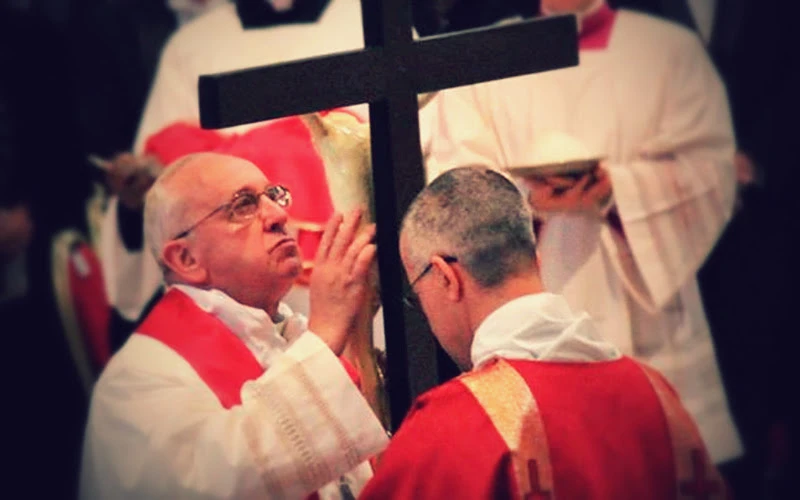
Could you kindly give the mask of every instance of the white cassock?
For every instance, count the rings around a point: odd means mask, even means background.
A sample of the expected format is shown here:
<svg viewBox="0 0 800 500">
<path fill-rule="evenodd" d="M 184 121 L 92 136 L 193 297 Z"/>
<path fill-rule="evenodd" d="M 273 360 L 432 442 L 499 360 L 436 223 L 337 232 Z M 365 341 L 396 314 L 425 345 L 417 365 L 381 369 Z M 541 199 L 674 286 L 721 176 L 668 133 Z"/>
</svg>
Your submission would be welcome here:
<svg viewBox="0 0 800 500">
<path fill-rule="evenodd" d="M 582 141 L 592 152 L 607 157 L 614 197 L 625 235 L 624 239 L 600 216 L 548 214 L 539 243 L 543 280 L 548 291 L 565 295 L 572 307 L 589 312 L 606 338 L 626 353 L 659 369 L 676 388 L 698 425 L 712 457 L 718 463 L 741 455 L 741 443 L 729 412 L 695 276 L 732 214 L 735 188 L 733 161 L 735 146 L 725 91 L 698 38 L 687 30 L 642 14 L 619 10 L 606 48 L 580 51 L 580 63 L 577 67 L 454 89 L 441 93 L 432 104 L 437 108 L 430 145 L 429 179 L 444 168 L 480 164 L 498 168 L 533 164 L 532 141 L 549 129 L 566 133 Z"/>
<path fill-rule="evenodd" d="M 199 122 L 198 76 L 248 68 L 364 48 L 360 4 L 359 0 L 332 0 L 317 22 L 274 26 L 243 30 L 233 2 L 216 8 L 180 28 L 165 45 L 137 134 L 133 152 L 141 153 L 148 138 L 166 126 L 178 121 Z M 110 200 L 101 229 L 100 253 L 109 301 L 124 318 L 134 322 L 162 282 L 161 272 L 148 249 L 148 241 L 144 241 L 144 251 L 129 252 L 122 243 L 117 223 L 117 200 L 115 196 Z M 307 290 L 295 286 L 284 300 L 296 311 L 308 314 Z M 221 129 L 225 132 L 241 132 L 266 122 Z M 366 119 L 366 105 L 352 108 Z"/>
<path fill-rule="evenodd" d="M 215 316 L 243 342 L 265 373 L 241 386 L 241 404 L 226 409 L 188 361 L 158 339 L 135 333 L 109 363 L 94 389 L 83 450 L 80 498 L 85 499 L 201 499 L 277 498 L 302 499 L 317 490 L 320 500 L 341 497 L 340 481 L 345 481 L 356 496 L 373 472 L 366 459 L 383 449 L 388 441 L 385 431 L 335 355 L 315 334 L 306 331 L 306 320 L 282 304 L 279 310 L 287 319 L 281 336 L 265 311 L 244 306 L 219 291 L 206 291 L 181 285 L 175 286 L 203 310 Z"/>
</svg>

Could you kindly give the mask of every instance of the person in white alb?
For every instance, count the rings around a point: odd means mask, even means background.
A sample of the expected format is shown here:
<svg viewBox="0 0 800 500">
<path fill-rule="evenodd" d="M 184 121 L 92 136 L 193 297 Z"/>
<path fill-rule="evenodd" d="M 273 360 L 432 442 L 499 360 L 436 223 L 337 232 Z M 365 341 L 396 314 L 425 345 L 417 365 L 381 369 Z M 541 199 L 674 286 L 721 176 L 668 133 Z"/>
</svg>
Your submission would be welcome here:
<svg viewBox="0 0 800 500">
<path fill-rule="evenodd" d="M 283 186 L 272 184 L 256 166 L 240 158 L 213 153 L 200 153 L 183 157 L 168 167 L 148 192 L 145 205 L 145 223 L 149 244 L 169 286 L 166 293 L 109 363 L 94 388 L 84 443 L 80 495 L 83 499 L 122 499 L 353 498 L 373 473 L 368 460 L 387 444 L 387 435 L 357 387 L 358 375 L 340 356 L 365 297 L 367 272 L 375 256 L 374 225 L 358 231 L 361 211 L 332 216 L 320 243 L 310 288 L 312 308 L 308 321 L 280 302 L 302 269 L 297 242 L 286 232 L 287 209 L 292 195 Z"/>
<path fill-rule="evenodd" d="M 680 26 L 638 12 L 610 9 L 603 0 L 542 0 L 543 14 L 575 13 L 579 28 L 579 66 L 443 91 L 431 105 L 438 107 L 430 141 L 429 179 L 441 170 L 466 165 L 485 165 L 502 170 L 534 165 L 542 161 L 543 138 L 564 137 L 579 144 L 584 154 L 565 153 L 564 161 L 583 156 L 604 158 L 592 174 L 575 179 L 558 175 L 545 178 L 521 177 L 542 226 L 538 236 L 542 276 L 546 290 L 563 295 L 572 307 L 589 312 L 606 338 L 625 353 L 653 366 L 667 377 L 694 418 L 715 463 L 730 461 L 742 454 L 741 442 L 729 411 L 695 275 L 731 217 L 735 194 L 734 138 L 725 90 L 698 37 Z"/>
</svg>

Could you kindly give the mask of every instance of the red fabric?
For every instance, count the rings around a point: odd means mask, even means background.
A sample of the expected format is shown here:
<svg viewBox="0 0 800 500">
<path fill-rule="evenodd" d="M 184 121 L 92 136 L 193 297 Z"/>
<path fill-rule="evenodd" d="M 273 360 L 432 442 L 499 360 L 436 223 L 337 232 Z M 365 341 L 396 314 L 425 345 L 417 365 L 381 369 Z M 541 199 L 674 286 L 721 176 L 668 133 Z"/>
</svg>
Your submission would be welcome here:
<svg viewBox="0 0 800 500">
<path fill-rule="evenodd" d="M 583 24 L 579 38 L 579 48 L 582 50 L 601 50 L 607 48 L 613 30 L 613 26 L 616 18 L 616 12 L 610 8 L 606 3 L 598 11 L 587 17 L 583 20 Z"/>
<path fill-rule="evenodd" d="M 507 360 L 529 385 L 536 400 L 547 435 L 553 474 L 554 495 L 558 498 L 625 499 L 675 499 L 677 495 L 672 448 L 664 411 L 648 379 L 638 364 L 628 357 L 616 361 L 592 363 L 557 363 Z M 452 498 L 518 498 L 517 486 L 510 468 L 509 451 L 483 409 L 465 386 L 455 379 L 419 397 L 384 454 L 375 476 L 359 498 L 409 498 L 419 499 Z"/>
<path fill-rule="evenodd" d="M 638 364 L 630 359 L 624 358 L 614 362 L 586 364 L 509 362 L 529 383 L 533 389 L 548 436 L 556 495 L 561 498 L 621 499 L 626 498 L 673 499 L 677 496 L 671 443 L 665 416 L 658 398 Z"/>
<path fill-rule="evenodd" d="M 491 422 L 465 387 L 456 381 L 450 381 L 420 396 L 382 454 L 373 478 L 359 495 L 359 499 L 480 499 L 511 499 L 510 483 L 505 456 L 508 450 Z"/>
<path fill-rule="evenodd" d="M 109 335 L 109 328 L 111 308 L 105 290 L 101 266 L 98 258 L 91 246 L 85 243 L 81 243 L 71 251 L 68 267 L 68 282 L 77 321 L 94 368 L 98 374 L 109 360 L 111 355 Z"/>
<path fill-rule="evenodd" d="M 274 121 L 248 131 L 240 136 L 231 136 L 213 151 L 247 159 L 257 165 L 272 182 L 284 185 L 289 188 L 293 195 L 294 203 L 290 210 L 290 216 L 302 220 L 323 223 L 332 215 L 333 205 L 329 194 L 322 160 L 314 148 L 309 130 L 298 116 Z"/>
<path fill-rule="evenodd" d="M 361 389 L 361 377 L 358 369 L 345 358 L 340 356 L 339 359 L 348 375 L 354 384 L 357 388 Z"/>
<path fill-rule="evenodd" d="M 173 288 L 158 303 L 137 330 L 138 333 L 149 336 L 160 341 L 172 349 L 188 362 L 200 377 L 215 394 L 225 409 L 241 404 L 241 388 L 245 382 L 259 377 L 265 371 L 244 344 L 227 326 L 214 316 L 203 311 L 186 295 Z M 339 358 L 356 385 L 360 379 L 357 371 L 343 358 Z M 308 496 L 306 500 L 319 500 L 319 493 L 315 492 Z"/>
<path fill-rule="evenodd" d="M 196 125 L 182 122 L 177 122 L 164 128 L 157 133 L 150 136 L 145 143 L 144 152 L 157 158 L 162 165 L 166 166 L 186 154 L 214 150 L 224 141 L 224 137 L 215 130 L 205 130 Z"/>
<path fill-rule="evenodd" d="M 245 382 L 259 377 L 265 371 L 240 339 L 217 318 L 203 311 L 185 294 L 172 288 L 158 303 L 138 328 L 137 332 L 160 341 L 175 351 L 191 365 L 198 375 L 216 395 L 225 409 L 241 404 L 240 389 Z"/>
</svg>

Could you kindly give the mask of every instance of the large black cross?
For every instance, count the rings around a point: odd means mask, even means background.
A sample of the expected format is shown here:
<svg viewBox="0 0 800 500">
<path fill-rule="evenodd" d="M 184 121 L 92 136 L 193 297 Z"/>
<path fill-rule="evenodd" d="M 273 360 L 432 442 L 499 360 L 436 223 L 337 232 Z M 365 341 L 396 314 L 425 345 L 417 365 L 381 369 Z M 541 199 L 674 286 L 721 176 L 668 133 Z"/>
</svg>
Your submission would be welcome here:
<svg viewBox="0 0 800 500">
<path fill-rule="evenodd" d="M 411 0 L 361 0 L 365 49 L 214 75 L 200 76 L 199 84 L 201 125 L 205 128 L 219 128 L 368 102 L 369 108 L 379 265 L 388 367 L 387 375 L 392 427 L 396 429 L 416 396 L 438 383 L 435 344 L 420 313 L 403 308 L 401 300 L 403 281 L 398 248 L 398 226 L 407 207 L 425 183 L 419 135 L 417 94 L 421 93 L 576 65 L 578 61 L 576 24 L 572 15 L 530 20 L 495 28 L 482 28 L 451 34 L 413 40 Z"/>
</svg>

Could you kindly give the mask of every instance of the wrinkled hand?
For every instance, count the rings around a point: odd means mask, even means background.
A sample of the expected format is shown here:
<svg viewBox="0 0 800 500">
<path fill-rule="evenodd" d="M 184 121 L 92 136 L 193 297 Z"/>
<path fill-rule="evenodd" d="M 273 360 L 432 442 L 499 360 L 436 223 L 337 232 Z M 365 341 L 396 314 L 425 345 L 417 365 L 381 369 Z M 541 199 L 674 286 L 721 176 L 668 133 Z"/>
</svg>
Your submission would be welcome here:
<svg viewBox="0 0 800 500">
<path fill-rule="evenodd" d="M 144 198 L 147 192 L 154 182 L 160 167 L 157 160 L 151 156 L 136 156 L 130 153 L 120 153 L 109 162 L 106 168 L 106 181 L 112 193 L 118 196 L 120 203 L 132 210 L 141 210 L 144 204 Z"/>
<path fill-rule="evenodd" d="M 368 288 L 368 272 L 376 254 L 376 245 L 371 242 L 375 234 L 375 225 L 371 224 L 361 231 L 357 232 L 363 213 L 362 209 L 357 209 L 344 216 L 336 213 L 327 224 L 319 245 L 310 282 L 310 309 L 309 330 L 318 335 L 333 351 L 337 356 L 342 354 L 348 335 L 353 331 L 358 313 L 365 304 Z"/>
<path fill-rule="evenodd" d="M 522 180 L 530 190 L 530 196 L 529 200 L 534 210 L 542 212 L 585 212 L 598 213 L 611 196 L 611 184 L 609 176 L 605 169 L 600 165 L 597 169 L 576 179 L 568 176 L 550 176 L 545 178 L 533 177 L 527 177 Z"/>
<path fill-rule="evenodd" d="M 30 212 L 26 206 L 23 205 L 8 209 L 0 209 L 0 263 L 13 258 L 21 254 L 27 247 L 31 241 L 34 227 Z"/>
</svg>

